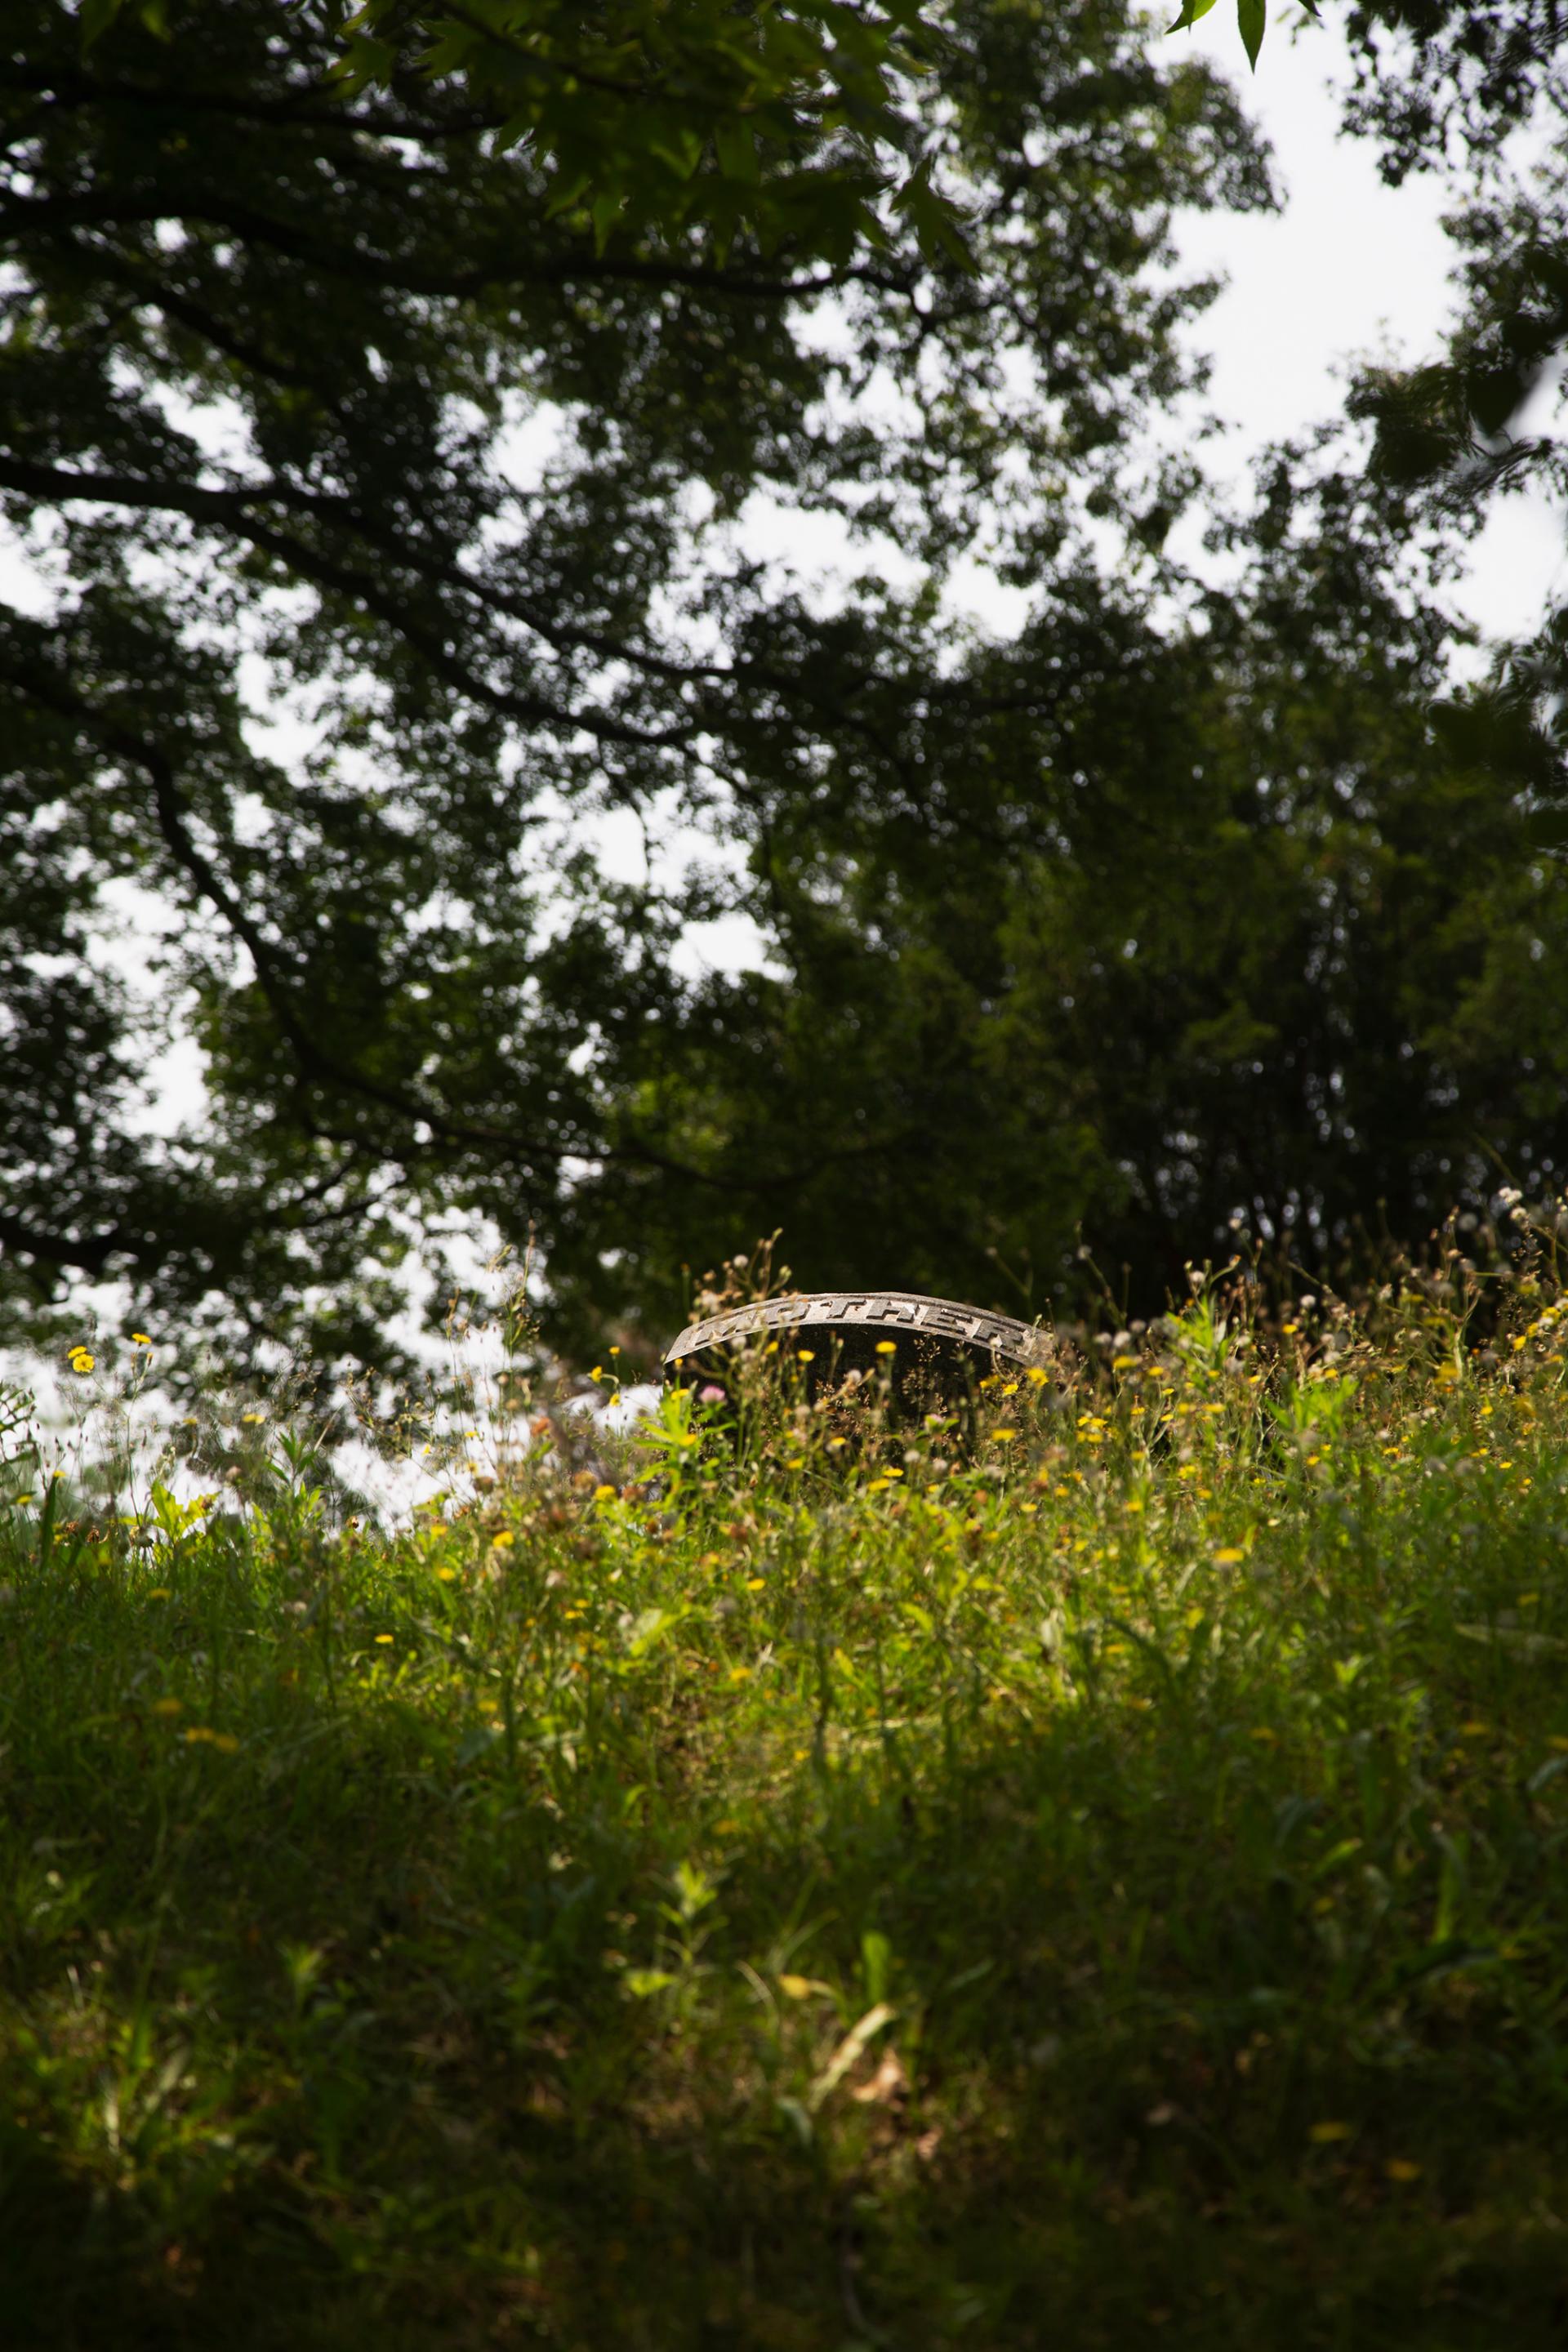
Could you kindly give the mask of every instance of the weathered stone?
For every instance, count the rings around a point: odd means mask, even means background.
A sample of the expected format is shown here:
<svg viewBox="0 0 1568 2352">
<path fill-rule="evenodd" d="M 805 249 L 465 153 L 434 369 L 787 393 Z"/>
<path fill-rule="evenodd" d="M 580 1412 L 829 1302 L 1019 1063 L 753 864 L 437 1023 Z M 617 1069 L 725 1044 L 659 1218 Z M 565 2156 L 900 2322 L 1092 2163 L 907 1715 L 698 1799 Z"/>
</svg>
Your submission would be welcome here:
<svg viewBox="0 0 1568 2352">
<path fill-rule="evenodd" d="M 869 1373 L 890 1363 L 900 1388 L 914 1375 L 938 1394 L 966 1389 L 993 1370 L 1045 1366 L 1054 1353 L 1049 1334 L 1006 1316 L 952 1300 L 903 1292 L 840 1290 L 771 1299 L 736 1308 L 689 1326 L 671 1344 L 663 1359 L 666 1381 L 697 1381 L 706 1376 L 724 1385 L 735 1349 L 778 1341 L 780 1355 L 806 1356 L 805 1384 L 810 1391 L 851 1372 Z M 879 1352 L 879 1342 L 895 1346 L 891 1360 Z"/>
</svg>

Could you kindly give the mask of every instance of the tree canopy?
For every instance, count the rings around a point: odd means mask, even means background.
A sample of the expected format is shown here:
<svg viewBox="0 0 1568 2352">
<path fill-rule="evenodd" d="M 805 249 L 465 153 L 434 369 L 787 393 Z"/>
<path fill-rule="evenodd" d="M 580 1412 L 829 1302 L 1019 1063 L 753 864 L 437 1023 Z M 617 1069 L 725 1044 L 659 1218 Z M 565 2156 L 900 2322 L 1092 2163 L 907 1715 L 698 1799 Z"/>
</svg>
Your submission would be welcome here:
<svg viewBox="0 0 1568 2352">
<path fill-rule="evenodd" d="M 1461 722 L 1431 723 L 1449 636 L 1405 488 L 1306 451 L 1279 460 L 1232 550 L 1225 594 L 1184 575 L 1165 547 L 1201 479 L 1184 430 L 1154 431 L 1202 390 L 1190 330 L 1213 289 L 1180 277 L 1173 211 L 1270 201 L 1267 166 L 1226 82 L 1121 5 L 952 5 L 935 37 L 914 11 L 462 7 L 434 61 L 420 10 L 240 1 L 67 11 L 29 0 L 0 42 L 5 148 L 0 486 L 16 549 L 1 628 L 2 1284 L 42 1331 L 63 1281 L 123 1277 L 136 1304 L 222 1336 L 381 1359 L 405 1254 L 479 1225 L 540 1244 L 555 1336 L 678 1313 L 682 1269 L 779 1225 L 803 1277 L 1061 1291 L 1089 1246 L 1152 1296 L 1237 1213 L 1298 1248 L 1330 1252 L 1381 1213 L 1408 1231 L 1506 1152 L 1562 1164 L 1559 874 L 1524 853 L 1540 794 L 1496 791 Z M 820 595 L 763 553 L 772 515 L 833 536 L 858 576 Z M 692 972 L 679 947 L 721 913 L 749 916 L 763 947 L 754 970 Z M 159 1051 L 199 1055 L 207 1108 L 171 1135 L 154 1116 Z M 976 560 L 1021 599 L 1006 637 L 966 625 L 952 583 Z M 570 39 L 584 132 L 560 112 L 555 54 L 514 52 L 518 27 Z M 584 40 L 634 91 L 587 102 Z M 673 16 L 721 62 L 647 47 Z"/>
</svg>

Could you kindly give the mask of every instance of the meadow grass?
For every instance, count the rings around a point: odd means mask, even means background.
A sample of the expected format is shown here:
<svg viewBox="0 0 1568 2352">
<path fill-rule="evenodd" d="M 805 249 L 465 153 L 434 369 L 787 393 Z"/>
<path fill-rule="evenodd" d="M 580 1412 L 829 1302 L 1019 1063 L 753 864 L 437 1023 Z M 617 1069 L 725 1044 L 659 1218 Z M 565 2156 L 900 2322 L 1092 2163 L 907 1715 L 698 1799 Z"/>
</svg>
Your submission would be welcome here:
<svg viewBox="0 0 1568 2352">
<path fill-rule="evenodd" d="M 736 1441 L 676 1396 L 622 1461 L 591 1465 L 559 1417 L 490 1490 L 385 1536 L 331 1520 L 300 1448 L 247 1508 L 154 1500 L 133 1525 L 69 1526 L 49 1493 L 4 1513 L 0 1677 L 5 1864 L 0 1938 L 0 2333 L 19 2347 L 800 2347 L 1547 2346 L 1568 2332 L 1568 1324 L 1540 1270 L 1488 1289 L 1454 1264 L 1397 1297 L 1252 1328 L 1239 1293 L 1208 1285 L 1183 1313 L 1045 1381 L 990 1389 L 971 1452 L 942 1426 L 894 1433 L 783 1403 Z"/>
</svg>

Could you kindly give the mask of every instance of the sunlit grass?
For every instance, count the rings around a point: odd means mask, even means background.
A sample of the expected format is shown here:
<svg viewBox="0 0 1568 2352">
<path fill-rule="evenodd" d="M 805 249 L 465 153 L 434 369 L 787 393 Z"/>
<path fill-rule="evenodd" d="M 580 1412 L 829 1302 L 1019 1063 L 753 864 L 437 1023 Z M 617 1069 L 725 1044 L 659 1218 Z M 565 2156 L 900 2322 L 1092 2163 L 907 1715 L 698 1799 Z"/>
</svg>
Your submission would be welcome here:
<svg viewBox="0 0 1568 2352">
<path fill-rule="evenodd" d="M 867 2346 L 1549 2344 L 1561 2336 L 1568 2135 L 1568 1322 L 1542 1270 L 1486 1288 L 1456 1269 L 1356 1314 L 1315 1307 L 1264 1331 L 1226 1285 L 1041 1382 L 997 1381 L 966 1446 L 957 1426 L 883 1427 L 875 1382 L 849 1413 L 759 1402 L 739 1441 L 678 1396 L 633 1450 L 537 1415 L 536 1444 L 459 1511 L 435 1505 L 390 1536 L 332 1522 L 297 1437 L 259 1504 L 175 1499 L 68 1528 L 45 1486 L 5 1511 L 0 1649 L 5 1843 L 0 2302 L 24 2344 Z"/>
</svg>

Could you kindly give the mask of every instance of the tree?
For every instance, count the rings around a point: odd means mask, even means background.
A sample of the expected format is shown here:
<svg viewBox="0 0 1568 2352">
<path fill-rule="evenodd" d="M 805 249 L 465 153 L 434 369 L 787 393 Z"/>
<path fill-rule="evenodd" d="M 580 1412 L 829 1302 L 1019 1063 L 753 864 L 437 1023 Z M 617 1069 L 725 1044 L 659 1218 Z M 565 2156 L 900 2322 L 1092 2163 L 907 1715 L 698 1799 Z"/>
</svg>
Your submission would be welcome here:
<svg viewBox="0 0 1568 2352">
<path fill-rule="evenodd" d="M 1184 1292 L 1184 1264 L 1233 1244 L 1237 1227 L 1322 1278 L 1371 1264 L 1384 1238 L 1416 1244 L 1457 1206 L 1479 1209 L 1502 1181 L 1560 1184 L 1568 1159 L 1568 873 L 1532 850 L 1531 793 L 1499 780 L 1485 697 L 1453 695 L 1447 660 L 1455 638 L 1415 519 L 1402 494 L 1300 452 L 1275 462 L 1258 508 L 1228 534 L 1244 574 L 1227 592 L 1205 591 L 1184 626 L 1081 574 L 1058 579 L 1016 641 L 975 658 L 967 698 L 931 698 L 910 674 L 889 676 L 873 707 L 879 758 L 842 760 L 794 805 L 756 810 L 751 846 L 767 893 L 775 971 L 711 983 L 711 1037 L 691 1041 L 648 1125 L 710 1177 L 714 1197 L 670 1194 L 639 1211 L 625 1171 L 622 1219 L 667 1259 L 783 1225 L 792 1264 L 820 1283 L 900 1282 L 1061 1311 L 1079 1302 L 1084 1248 L 1135 1312 Z"/>
<path fill-rule="evenodd" d="M 0 638 L 7 778 L 0 810 L 6 1121 L 0 1140 L 0 1275 L 15 1311 L 45 1308 L 62 1278 L 123 1276 L 136 1301 L 254 1347 L 270 1339 L 375 1357 L 410 1233 L 481 1215 L 544 1245 L 558 1331 L 628 1302 L 668 1310 L 679 1273 L 639 1241 L 700 1197 L 731 1207 L 710 1153 L 669 1151 L 667 1097 L 701 1066 L 723 990 L 675 982 L 668 956 L 683 926 L 752 889 L 711 867 L 612 881 L 583 828 L 616 814 L 658 835 L 679 823 L 759 839 L 798 824 L 824 774 L 893 775 L 878 737 L 890 693 L 911 688 L 957 738 L 1022 690 L 939 617 L 942 578 L 981 539 L 1014 579 L 1068 576 L 1087 611 L 1119 602 L 1072 554 L 1087 513 L 1155 544 L 1192 472 L 1132 462 L 1140 420 L 1198 378 L 1179 337 L 1208 290 L 1170 279 L 1172 206 L 1268 200 L 1265 169 L 1229 95 L 1198 62 L 1157 66 L 1120 5 L 1025 11 L 972 0 L 949 14 L 939 73 L 898 92 L 908 172 L 879 208 L 837 108 L 810 109 L 762 166 L 763 209 L 652 200 L 640 163 L 612 220 L 549 142 L 506 146 L 484 88 L 345 55 L 332 0 L 66 11 L 37 0 L 6 18 L 0 486 L 21 558 Z M 853 617 L 822 616 L 735 545 L 732 520 L 758 495 L 899 541 L 912 584 L 864 581 Z M 184 1026 L 204 1056 L 211 1118 L 164 1138 L 143 1117 L 149 1061 Z M 138 935 L 142 979 L 100 951 L 114 919 Z M 263 722 L 281 698 L 304 743 L 281 750 Z M 841 236 L 828 199 L 846 173 L 859 206 Z"/>
</svg>

